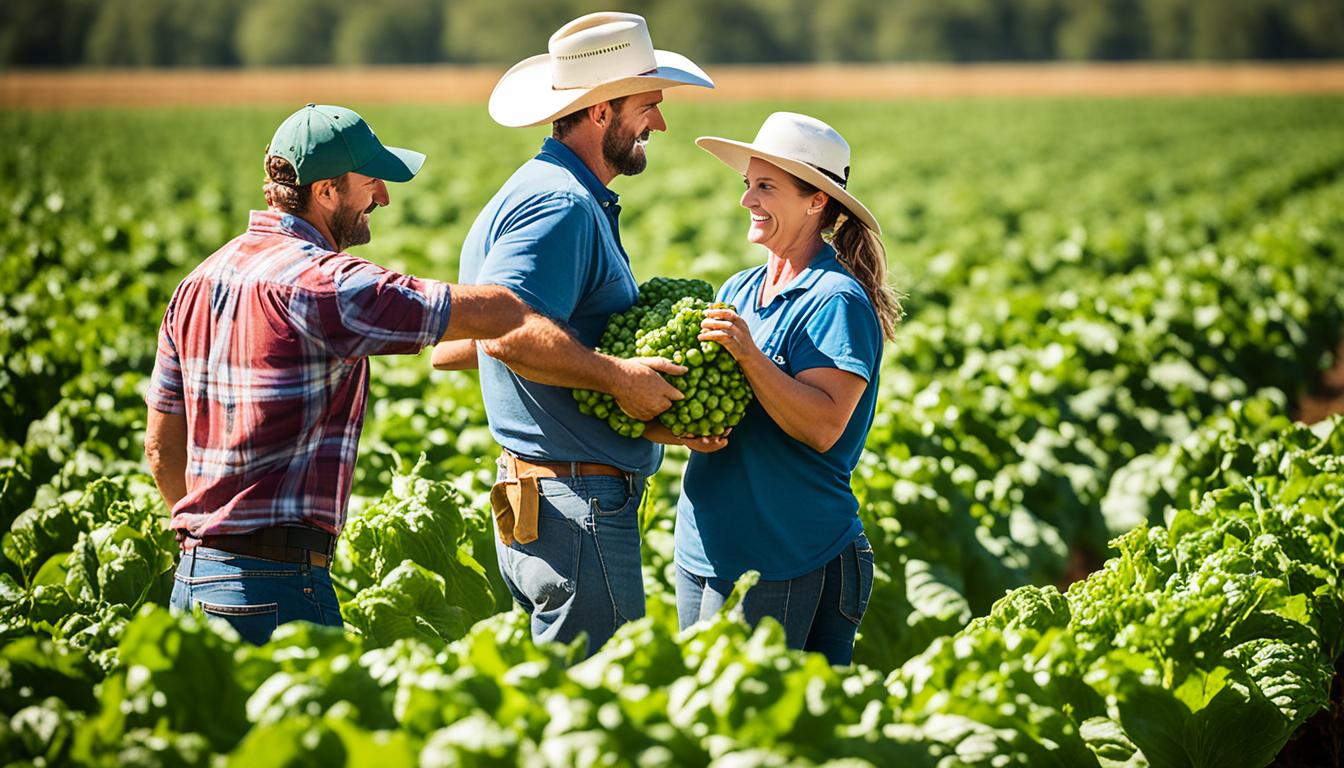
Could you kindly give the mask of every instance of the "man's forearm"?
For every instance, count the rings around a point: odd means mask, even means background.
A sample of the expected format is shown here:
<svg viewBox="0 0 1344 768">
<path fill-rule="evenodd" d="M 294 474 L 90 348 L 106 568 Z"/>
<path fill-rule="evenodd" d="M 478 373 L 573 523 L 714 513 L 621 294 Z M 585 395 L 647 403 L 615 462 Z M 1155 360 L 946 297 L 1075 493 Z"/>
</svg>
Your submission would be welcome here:
<svg viewBox="0 0 1344 768">
<path fill-rule="evenodd" d="M 529 313 L 520 326 L 500 337 L 481 341 L 481 346 L 488 355 L 499 360 L 522 377 L 541 384 L 594 390 L 615 394 L 623 373 L 621 365 L 615 358 L 597 353 L 553 321 L 535 313 Z"/>
<path fill-rule="evenodd" d="M 187 428 L 185 416 L 181 414 L 166 414 L 151 408 L 148 414 L 145 442 L 145 454 L 148 466 L 160 492 L 170 510 L 187 494 L 186 478 L 187 462 Z"/>
<path fill-rule="evenodd" d="M 658 421 L 650 421 L 645 424 L 645 429 L 643 433 L 644 438 L 653 442 L 666 445 L 685 445 L 686 441 L 676 435 L 669 429 Z"/>
<path fill-rule="evenodd" d="M 438 370 L 475 370 L 478 366 L 478 361 L 475 340 L 465 339 L 437 343 L 432 352 L 431 361 L 432 367 Z"/>
<path fill-rule="evenodd" d="M 451 306 L 448 325 L 439 342 L 466 339 L 493 339 L 519 329 L 533 310 L 509 289 L 499 285 L 465 285 L 453 284 L 450 289 Z"/>
<path fill-rule="evenodd" d="M 612 395 L 624 412 L 638 420 L 647 422 L 684 396 L 660 374 L 677 375 L 685 373 L 685 368 L 659 358 L 626 360 L 596 353 L 556 322 L 534 311 L 507 289 L 491 286 L 465 286 L 461 291 L 462 307 L 455 297 L 452 311 L 456 314 L 471 311 L 502 316 L 481 324 L 462 317 L 457 326 L 458 332 L 477 338 L 480 349 L 526 379 L 546 385 L 599 391 Z M 446 339 L 451 339 L 454 327 L 452 320 Z"/>
<path fill-rule="evenodd" d="M 439 368 L 457 367 L 463 357 L 462 340 L 474 339 L 487 354 L 499 360 L 523 377 L 542 384 L 597 390 L 610 393 L 619 385 L 622 371 L 619 362 L 586 346 L 556 322 L 535 311 L 506 287 L 494 285 L 454 285 L 452 289 L 452 306 L 448 330 L 436 348 L 432 364 Z"/>
<path fill-rule="evenodd" d="M 169 510 L 173 509 L 180 500 L 187 494 L 185 479 L 186 461 L 184 455 L 180 461 L 171 461 L 157 462 L 151 459 L 149 463 L 151 471 L 159 491 Z"/>
</svg>

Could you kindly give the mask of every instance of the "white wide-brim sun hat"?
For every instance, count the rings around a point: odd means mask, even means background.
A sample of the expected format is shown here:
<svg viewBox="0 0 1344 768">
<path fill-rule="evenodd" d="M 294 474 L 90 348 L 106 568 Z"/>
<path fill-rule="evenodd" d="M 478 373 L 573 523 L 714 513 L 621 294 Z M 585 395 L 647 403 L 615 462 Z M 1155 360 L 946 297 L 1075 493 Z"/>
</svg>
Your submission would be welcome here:
<svg viewBox="0 0 1344 768">
<path fill-rule="evenodd" d="M 547 123 L 589 106 L 620 97 L 686 85 L 714 88 L 713 82 L 703 70 L 682 54 L 653 49 L 645 18 L 632 13 L 602 12 L 585 15 L 566 24 L 549 39 L 548 52 L 525 59 L 508 70 L 497 84 L 489 100 L 489 113 L 496 122 L 509 127 L 526 127 Z"/>
<path fill-rule="evenodd" d="M 788 112 L 777 112 L 768 116 L 751 143 L 710 136 L 699 137 L 695 143 L 744 176 L 752 157 L 757 157 L 805 181 L 839 201 L 849 212 L 879 235 L 881 230 L 876 218 L 847 188 L 850 174 L 851 150 L 844 138 L 831 126 L 811 116 Z"/>
</svg>

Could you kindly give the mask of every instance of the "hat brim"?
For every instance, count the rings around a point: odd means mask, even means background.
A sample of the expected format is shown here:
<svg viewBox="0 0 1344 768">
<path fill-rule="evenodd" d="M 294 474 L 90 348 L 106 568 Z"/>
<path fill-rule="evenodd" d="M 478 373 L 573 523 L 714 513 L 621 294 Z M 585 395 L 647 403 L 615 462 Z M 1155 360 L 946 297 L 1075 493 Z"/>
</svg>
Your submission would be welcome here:
<svg viewBox="0 0 1344 768">
<path fill-rule="evenodd" d="M 713 88 L 715 84 L 704 71 L 685 56 L 670 51 L 654 50 L 657 69 L 642 74 L 617 78 L 587 88 L 557 89 L 552 86 L 552 69 L 549 54 L 542 54 L 528 58 L 508 70 L 494 88 L 489 101 L 489 114 L 496 122 L 508 127 L 528 127 L 548 123 L 583 108 L 620 97 L 686 85 Z"/>
<path fill-rule="evenodd" d="M 745 176 L 751 157 L 760 158 L 805 181 L 836 199 L 849 211 L 877 234 L 881 235 L 881 228 L 873 214 L 853 195 L 833 180 L 814 167 L 804 162 L 787 158 L 758 148 L 751 144 L 717 137 L 704 136 L 696 139 L 697 145 L 717 158 L 726 165 Z"/>
<path fill-rule="evenodd" d="M 391 182 L 408 182 L 418 173 L 426 158 L 424 154 L 409 149 L 394 147 L 383 147 L 383 151 L 377 153 L 361 167 L 354 169 L 356 173 Z"/>
</svg>

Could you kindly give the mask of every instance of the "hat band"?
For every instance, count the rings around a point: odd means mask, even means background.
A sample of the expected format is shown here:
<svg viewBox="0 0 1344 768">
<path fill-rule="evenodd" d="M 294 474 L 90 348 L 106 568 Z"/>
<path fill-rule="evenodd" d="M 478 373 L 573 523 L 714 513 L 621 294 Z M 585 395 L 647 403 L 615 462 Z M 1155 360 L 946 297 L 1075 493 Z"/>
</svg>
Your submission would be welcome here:
<svg viewBox="0 0 1344 768">
<path fill-rule="evenodd" d="M 551 91 L 583 90 L 590 90 L 614 81 L 608 81 L 592 84 L 562 85 L 551 84 Z M 631 75 L 625 75 L 617 78 L 617 80 L 633 77 L 643 77 L 653 75 L 658 72 L 658 66 L 654 68 Z"/>
<path fill-rule="evenodd" d="M 845 175 L 842 177 L 816 164 L 804 161 L 806 165 L 810 166 L 839 185 L 842 189 L 846 189 L 847 185 L 847 179 L 849 172 L 849 167 L 845 167 Z"/>
</svg>

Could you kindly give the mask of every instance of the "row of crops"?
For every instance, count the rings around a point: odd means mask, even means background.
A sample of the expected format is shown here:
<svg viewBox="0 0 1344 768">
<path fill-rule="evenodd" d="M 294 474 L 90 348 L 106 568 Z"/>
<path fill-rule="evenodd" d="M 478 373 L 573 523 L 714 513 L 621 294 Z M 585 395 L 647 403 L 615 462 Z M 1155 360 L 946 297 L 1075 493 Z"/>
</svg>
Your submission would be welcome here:
<svg viewBox="0 0 1344 768">
<path fill-rule="evenodd" d="M 495 452 L 472 375 L 431 373 L 426 357 L 378 361 L 348 526 L 333 569 L 348 629 L 285 626 L 266 647 L 247 647 L 228 631 L 165 610 L 176 548 L 138 453 L 157 322 L 177 279 L 240 228 L 260 196 L 260 149 L 280 115 L 264 111 L 0 114 L 0 185 L 10 213 L 0 231 L 0 531 L 0 755 L 42 764 L 251 765 L 665 764 L 788 765 L 851 758 L 877 765 L 1261 766 L 1290 753 L 1330 764 L 1310 717 L 1328 708 L 1344 633 L 1344 421 L 1293 425 L 1292 404 L 1333 360 L 1344 322 L 1344 101 L 1303 99 L 1144 101 L 812 105 L 855 146 L 854 187 L 883 219 L 894 275 L 911 315 L 885 354 L 877 418 L 854 482 L 877 561 L 877 580 L 851 669 L 786 650 L 773 623 L 752 630 L 726 616 L 678 638 L 670 585 L 672 512 L 683 455 L 670 453 L 641 512 L 648 612 L 584 662 L 570 648 L 533 645 L 495 574 L 486 498 Z M 695 134 L 750 135 L 774 105 L 678 106 L 674 101 L 644 177 L 621 180 L 623 237 L 639 276 L 701 277 L 717 283 L 758 257 L 744 244 L 739 181 L 689 144 Z M 426 170 L 376 214 L 368 257 L 424 276 L 455 277 L 456 248 L 476 211 L 540 137 L 491 127 L 478 110 L 404 108 L 365 112 L 384 140 L 428 152 Z"/>
</svg>

